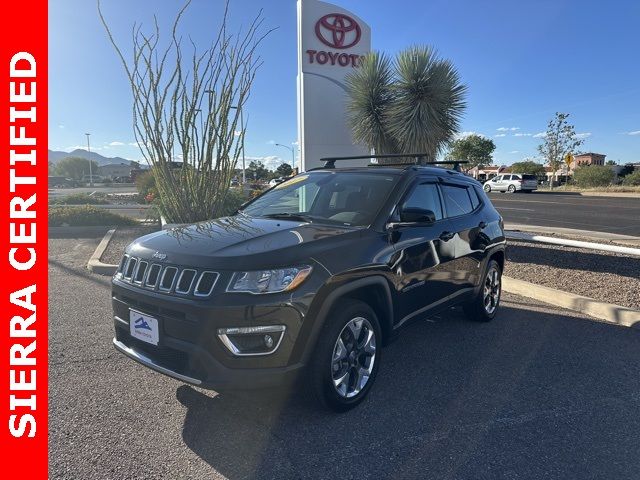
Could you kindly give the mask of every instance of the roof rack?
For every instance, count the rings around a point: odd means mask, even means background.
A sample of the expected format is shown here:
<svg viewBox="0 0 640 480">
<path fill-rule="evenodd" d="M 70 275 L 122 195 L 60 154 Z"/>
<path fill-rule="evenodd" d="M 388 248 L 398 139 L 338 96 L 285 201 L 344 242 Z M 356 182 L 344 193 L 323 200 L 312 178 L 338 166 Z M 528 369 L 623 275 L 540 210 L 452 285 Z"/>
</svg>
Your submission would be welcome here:
<svg viewBox="0 0 640 480">
<path fill-rule="evenodd" d="M 321 158 L 320 160 L 325 162 L 324 168 L 335 168 L 335 162 L 337 161 L 361 159 L 396 158 L 414 157 L 413 165 L 452 165 L 454 171 L 460 171 L 459 165 L 469 163 L 468 161 L 459 160 L 441 161 L 434 161 L 428 162 L 423 160 L 429 156 L 427 153 L 407 153 L 403 154 L 382 154 L 378 155 L 374 154 L 358 156 L 330 157 Z M 411 163 L 392 163 L 388 164 L 370 164 L 370 166 L 377 166 L 386 167 L 384 166 L 412 165 Z"/>
</svg>

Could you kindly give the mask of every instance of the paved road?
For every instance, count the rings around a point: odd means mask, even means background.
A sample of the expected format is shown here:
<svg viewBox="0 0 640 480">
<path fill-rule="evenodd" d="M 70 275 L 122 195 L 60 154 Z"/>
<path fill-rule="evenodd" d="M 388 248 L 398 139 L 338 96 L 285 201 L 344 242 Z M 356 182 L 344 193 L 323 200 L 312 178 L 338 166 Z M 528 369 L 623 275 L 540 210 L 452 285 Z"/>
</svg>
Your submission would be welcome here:
<svg viewBox="0 0 640 480">
<path fill-rule="evenodd" d="M 517 193 L 513 194 L 489 193 L 492 202 L 508 223 L 515 223 L 596 231 L 636 236 L 640 236 L 640 198 L 620 197 L 603 197 L 535 192 L 531 194 Z"/>
<path fill-rule="evenodd" d="M 487 479 L 598 478 L 637 479 L 640 459 L 637 443 L 640 430 L 640 332 L 582 319 L 569 312 L 544 307 L 508 294 L 498 318 L 488 325 L 465 322 L 458 312 L 413 324 L 384 352 L 378 380 L 369 400 L 353 411 L 341 416 L 317 411 L 300 401 L 286 402 L 273 397 L 220 395 L 190 387 L 136 365 L 113 350 L 108 279 L 87 273 L 85 263 L 100 239 L 50 239 L 50 478 L 132 479 L 179 478 L 406 478 Z"/>
</svg>

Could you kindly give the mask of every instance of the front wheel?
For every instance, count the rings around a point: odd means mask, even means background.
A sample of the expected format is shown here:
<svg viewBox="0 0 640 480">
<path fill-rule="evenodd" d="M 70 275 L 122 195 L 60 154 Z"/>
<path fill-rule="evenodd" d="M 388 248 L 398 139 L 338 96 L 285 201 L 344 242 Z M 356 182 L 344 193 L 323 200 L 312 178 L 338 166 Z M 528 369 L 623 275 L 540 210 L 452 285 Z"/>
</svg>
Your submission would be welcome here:
<svg viewBox="0 0 640 480">
<path fill-rule="evenodd" d="M 491 186 L 489 185 L 484 185 L 484 187 L 483 187 L 485 192 L 487 193 L 491 192 Z"/>
<path fill-rule="evenodd" d="M 495 316 L 499 306 L 501 294 L 501 281 L 502 271 L 497 261 L 491 260 L 487 267 L 479 293 L 468 303 L 464 305 L 464 311 L 468 318 L 476 321 L 487 322 L 492 320 Z"/>
<path fill-rule="evenodd" d="M 335 411 L 343 412 L 355 407 L 367 396 L 373 384 L 380 363 L 381 329 L 375 312 L 365 303 L 355 300 L 340 302 L 340 306 L 333 309 L 333 313 L 323 328 L 310 364 L 309 378 L 314 395 L 320 404 Z"/>
<path fill-rule="evenodd" d="M 508 188 L 508 192 L 513 194 L 514 193 L 516 192 L 516 186 L 514 185 L 509 185 Z"/>
</svg>

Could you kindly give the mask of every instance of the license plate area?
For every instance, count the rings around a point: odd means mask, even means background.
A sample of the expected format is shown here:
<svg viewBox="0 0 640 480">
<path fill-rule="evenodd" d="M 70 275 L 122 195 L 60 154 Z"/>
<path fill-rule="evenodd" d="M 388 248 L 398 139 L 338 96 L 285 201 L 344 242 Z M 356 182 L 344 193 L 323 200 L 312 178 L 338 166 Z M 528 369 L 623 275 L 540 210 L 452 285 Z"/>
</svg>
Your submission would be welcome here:
<svg viewBox="0 0 640 480">
<path fill-rule="evenodd" d="M 158 346 L 159 341 L 159 323 L 157 319 L 153 317 L 138 311 L 130 309 L 129 314 L 129 318 L 130 334 L 132 337 L 147 343 Z"/>
</svg>

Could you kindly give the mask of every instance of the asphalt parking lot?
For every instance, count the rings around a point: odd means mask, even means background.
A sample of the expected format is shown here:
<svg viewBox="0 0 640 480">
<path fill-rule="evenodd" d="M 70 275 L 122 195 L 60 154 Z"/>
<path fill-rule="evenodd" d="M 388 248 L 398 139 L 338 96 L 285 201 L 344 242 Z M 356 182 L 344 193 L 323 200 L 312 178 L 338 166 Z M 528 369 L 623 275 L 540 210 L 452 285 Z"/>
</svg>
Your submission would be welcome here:
<svg viewBox="0 0 640 480">
<path fill-rule="evenodd" d="M 622 197 L 584 196 L 574 193 L 560 193 L 536 192 L 529 194 L 519 192 L 514 194 L 491 192 L 489 196 L 493 204 L 508 223 L 553 227 L 562 227 L 636 236 L 640 236 L 640 197 Z"/>
<path fill-rule="evenodd" d="M 113 350 L 109 279 L 88 273 L 86 263 L 100 239 L 53 239 L 49 241 L 49 343 L 50 478 L 132 479 L 179 478 L 367 478 L 508 479 L 577 478 L 638 479 L 640 452 L 637 444 L 640 433 L 640 332 L 585 319 L 566 311 L 539 305 L 519 297 L 504 295 L 502 311 L 493 323 L 485 324 L 467 323 L 457 311 L 411 324 L 397 341 L 384 350 L 379 376 L 369 399 L 354 411 L 341 415 L 316 411 L 300 400 L 287 401 L 277 397 L 220 395 L 190 387 L 137 365 Z"/>
</svg>

